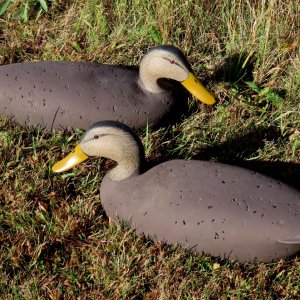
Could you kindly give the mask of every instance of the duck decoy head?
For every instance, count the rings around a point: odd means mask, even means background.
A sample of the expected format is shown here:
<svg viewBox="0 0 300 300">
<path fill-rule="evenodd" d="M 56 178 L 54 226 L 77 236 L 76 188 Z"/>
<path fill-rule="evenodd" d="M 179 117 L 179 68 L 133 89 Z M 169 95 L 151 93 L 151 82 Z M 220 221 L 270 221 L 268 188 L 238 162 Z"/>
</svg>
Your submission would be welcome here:
<svg viewBox="0 0 300 300">
<path fill-rule="evenodd" d="M 163 91 L 157 81 L 162 78 L 172 79 L 179 82 L 194 96 L 199 100 L 207 104 L 211 105 L 215 103 L 215 97 L 203 85 L 197 77 L 196 77 L 183 53 L 176 47 L 169 45 L 161 45 L 150 50 L 143 58 L 140 65 L 140 76 L 139 83 L 142 88 L 153 93 L 158 93 Z"/>
<path fill-rule="evenodd" d="M 141 160 L 144 155 L 142 145 L 138 138 L 133 133 L 130 128 L 123 124 L 115 121 L 100 121 L 89 127 L 79 143 L 72 152 L 63 159 L 54 164 L 52 168 L 53 172 L 57 173 L 66 171 L 81 163 L 91 156 L 103 157 L 111 159 L 117 162 L 119 165 L 108 173 L 112 180 L 119 181 L 124 179 L 135 173 L 139 173 Z"/>
</svg>

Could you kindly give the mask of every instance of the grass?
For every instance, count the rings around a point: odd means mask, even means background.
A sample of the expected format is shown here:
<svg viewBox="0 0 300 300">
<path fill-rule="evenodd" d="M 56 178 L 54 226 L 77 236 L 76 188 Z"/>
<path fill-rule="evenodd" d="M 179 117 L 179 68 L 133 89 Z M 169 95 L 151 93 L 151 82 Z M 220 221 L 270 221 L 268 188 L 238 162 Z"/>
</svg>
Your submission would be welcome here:
<svg viewBox="0 0 300 300">
<path fill-rule="evenodd" d="M 299 6 L 296 0 L 216 1 L 158 1 L 57 0 L 48 2 L 48 14 L 33 7 L 29 10 L 28 23 L 15 18 L 23 1 L 12 1 L 0 20 L 0 64 L 25 61 L 48 60 L 85 60 L 103 63 L 137 65 L 144 52 L 155 44 L 166 43 L 177 45 L 185 52 L 195 71 L 218 98 L 218 104 L 211 108 L 199 105 L 190 99 L 190 114 L 177 124 L 154 131 L 148 128 L 138 133 L 147 146 L 146 152 L 149 159 L 168 159 L 177 158 L 214 160 L 243 165 L 277 177 L 299 188 L 300 172 L 300 67 L 300 29 Z M 98 187 L 111 162 L 97 159 L 86 163 L 61 176 L 53 175 L 50 170 L 51 165 L 71 149 L 81 136 L 81 131 L 70 133 L 53 133 L 34 128 L 26 128 L 2 118 L 0 124 L 0 270 L 0 298 L 5 299 L 247 299 L 298 299 L 300 295 L 300 257 L 295 257 L 268 264 L 256 263 L 244 265 L 204 255 L 197 255 L 180 248 L 153 242 L 143 237 L 138 237 L 124 226 L 109 223 L 102 210 Z"/>
</svg>

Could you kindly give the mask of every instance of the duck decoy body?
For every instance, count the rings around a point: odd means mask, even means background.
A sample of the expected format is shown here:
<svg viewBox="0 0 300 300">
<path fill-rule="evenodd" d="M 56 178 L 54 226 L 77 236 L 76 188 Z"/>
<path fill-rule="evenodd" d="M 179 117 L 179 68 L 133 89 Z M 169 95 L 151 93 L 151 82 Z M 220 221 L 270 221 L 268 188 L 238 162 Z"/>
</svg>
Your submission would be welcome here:
<svg viewBox="0 0 300 300">
<path fill-rule="evenodd" d="M 171 160 L 158 165 L 145 172 L 140 171 L 144 158 L 140 143 L 127 126 L 114 122 L 107 121 L 97 123 L 90 127 L 84 135 L 80 143 L 73 152 L 53 166 L 53 172 L 61 172 L 69 169 L 90 156 L 100 156 L 112 159 L 118 163 L 116 167 L 107 173 L 102 182 L 100 190 L 102 204 L 108 216 L 116 220 L 128 221 L 138 234 L 144 234 L 165 242 L 175 244 L 180 244 L 188 248 L 213 255 L 245 262 L 257 260 L 267 262 L 292 255 L 300 251 L 300 193 L 295 189 L 274 179 L 252 171 L 238 167 L 215 162 L 188 160 Z"/>
<path fill-rule="evenodd" d="M 185 100 L 180 98 L 169 84 L 163 82 L 163 78 L 178 81 L 198 99 L 208 104 L 212 104 L 216 101 L 213 96 L 200 82 L 195 76 L 182 52 L 174 46 L 162 45 L 151 49 L 142 59 L 139 70 L 127 67 L 81 62 L 27 62 L 0 66 L 0 114 L 13 118 L 21 124 L 30 125 L 40 124 L 51 129 L 78 128 L 85 129 L 96 121 L 110 119 L 122 122 L 133 128 L 145 128 L 147 124 L 156 125 L 176 110 L 176 105 Z"/>
</svg>

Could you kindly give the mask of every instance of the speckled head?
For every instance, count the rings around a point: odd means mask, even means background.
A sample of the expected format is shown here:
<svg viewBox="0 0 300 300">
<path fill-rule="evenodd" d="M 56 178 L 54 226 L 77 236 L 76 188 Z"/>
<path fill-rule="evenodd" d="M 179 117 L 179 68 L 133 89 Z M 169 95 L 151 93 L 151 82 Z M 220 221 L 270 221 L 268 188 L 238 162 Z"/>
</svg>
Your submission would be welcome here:
<svg viewBox="0 0 300 300">
<path fill-rule="evenodd" d="M 140 141 L 129 127 L 121 123 L 114 121 L 100 121 L 89 127 L 83 136 L 79 145 L 66 157 L 55 164 L 52 168 L 53 172 L 62 172 L 70 169 L 85 160 L 90 156 L 95 156 L 109 158 L 117 162 L 118 166 L 109 172 L 111 179 L 115 181 L 119 181 L 129 177 L 134 174 L 139 174 L 141 161 L 144 156 L 143 147 Z"/>
<path fill-rule="evenodd" d="M 194 74 L 187 60 L 182 52 L 176 47 L 169 45 L 161 45 L 151 49 L 151 50 L 146 53 L 141 62 L 140 67 L 140 73 L 139 84 L 141 88 L 147 90 L 152 93 L 161 93 L 165 91 L 159 84 L 158 79 L 163 78 L 172 79 L 179 82 L 193 95 L 199 100 L 207 104 L 215 104 L 215 97 L 206 89 Z"/>
<path fill-rule="evenodd" d="M 149 56 L 153 55 L 154 56 L 158 56 L 162 53 L 163 53 L 163 57 L 168 60 L 172 60 L 173 59 L 177 61 L 183 68 L 189 70 L 187 71 L 193 72 L 191 67 L 188 61 L 182 51 L 178 48 L 172 45 L 159 45 L 149 50 L 145 55 L 146 56 L 150 55 Z"/>
</svg>

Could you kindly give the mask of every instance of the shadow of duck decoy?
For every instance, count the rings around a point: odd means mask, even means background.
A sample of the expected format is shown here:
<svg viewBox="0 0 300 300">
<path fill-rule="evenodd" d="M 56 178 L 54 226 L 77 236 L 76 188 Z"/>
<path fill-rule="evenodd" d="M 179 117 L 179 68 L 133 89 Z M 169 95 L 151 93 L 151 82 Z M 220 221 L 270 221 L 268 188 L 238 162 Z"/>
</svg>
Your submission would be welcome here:
<svg viewBox="0 0 300 300">
<path fill-rule="evenodd" d="M 208 104 L 212 104 L 216 101 L 213 96 L 200 82 L 196 77 L 182 52 L 174 46 L 162 45 L 154 48 L 147 52 L 141 61 L 139 70 L 135 68 L 83 62 L 27 62 L 0 66 L 0 114 L 9 117 L 13 116 L 16 122 L 27 125 L 35 125 L 39 124 L 50 129 L 80 128 L 85 129 L 96 121 L 109 119 L 120 121 L 133 128 L 145 128 L 147 124 L 156 126 L 172 113 L 181 111 L 181 102 L 185 102 L 186 94 L 178 93 L 178 86 L 174 90 L 172 82 L 176 81 L 198 99 Z"/>
<path fill-rule="evenodd" d="M 253 81 L 254 61 L 254 54 L 245 51 L 233 53 L 224 59 L 224 60 L 209 77 L 209 79 L 218 82 L 223 81 L 227 82 L 236 83 L 243 81 Z"/>
<path fill-rule="evenodd" d="M 156 239 L 173 244 L 179 244 L 199 252 L 203 252 L 223 258 L 237 259 L 242 262 L 257 260 L 266 262 L 290 256 L 300 251 L 300 193 L 295 189 L 281 182 L 275 181 L 271 178 L 250 170 L 220 163 L 192 160 L 171 160 L 158 165 L 145 172 L 141 172 L 144 156 L 141 143 L 127 126 L 113 121 L 97 122 L 87 130 L 80 143 L 71 154 L 53 166 L 53 172 L 61 172 L 69 169 L 91 156 L 100 156 L 112 159 L 117 162 L 117 166 L 110 170 L 104 178 L 101 185 L 101 201 L 107 215 L 115 220 L 128 221 L 138 234 L 144 234 Z"/>
<path fill-rule="evenodd" d="M 213 159 L 222 162 L 242 167 L 256 171 L 280 180 L 290 185 L 299 190 L 300 190 L 300 165 L 292 162 L 271 161 L 259 160 L 261 159 L 248 160 L 248 158 L 257 153 L 257 150 L 264 147 L 266 141 L 275 141 L 282 137 L 279 129 L 274 126 L 269 126 L 267 127 L 256 127 L 244 135 L 228 139 L 228 140 L 218 145 L 205 147 L 200 150 L 197 154 L 192 157 L 194 159 L 209 160 Z"/>
</svg>

